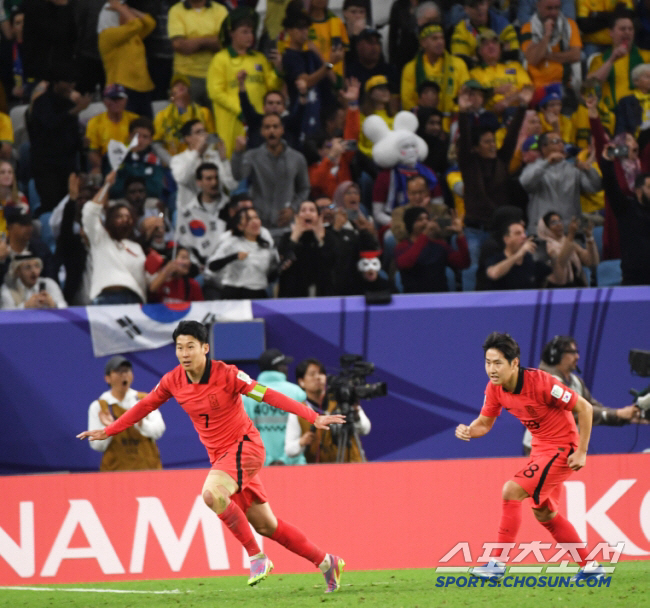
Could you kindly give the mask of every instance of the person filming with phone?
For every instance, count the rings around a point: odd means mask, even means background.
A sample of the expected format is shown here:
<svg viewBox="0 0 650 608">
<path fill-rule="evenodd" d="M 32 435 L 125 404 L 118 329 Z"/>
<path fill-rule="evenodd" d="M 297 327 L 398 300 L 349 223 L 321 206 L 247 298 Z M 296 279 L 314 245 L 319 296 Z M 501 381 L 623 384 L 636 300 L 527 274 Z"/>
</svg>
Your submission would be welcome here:
<svg viewBox="0 0 650 608">
<path fill-rule="evenodd" d="M 48 308 L 66 308 L 67 304 L 59 287 L 55 281 L 46 277 L 41 277 L 41 272 L 44 264 L 40 258 L 31 252 L 14 256 L 0 291 L 3 309 Z"/>
</svg>

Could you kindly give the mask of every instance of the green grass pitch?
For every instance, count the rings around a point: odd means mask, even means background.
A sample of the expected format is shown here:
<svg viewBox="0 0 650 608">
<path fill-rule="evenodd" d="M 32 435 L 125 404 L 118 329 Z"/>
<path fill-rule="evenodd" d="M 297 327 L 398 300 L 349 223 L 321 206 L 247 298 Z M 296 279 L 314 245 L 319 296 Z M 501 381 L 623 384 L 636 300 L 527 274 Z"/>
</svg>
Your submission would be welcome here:
<svg viewBox="0 0 650 608">
<path fill-rule="evenodd" d="M 319 606 L 408 608 L 494 606 L 500 608 L 521 608 L 529 606 L 580 608 L 637 608 L 650 607 L 650 561 L 626 562 L 618 564 L 608 587 L 578 588 L 486 587 L 482 588 L 436 587 L 437 573 L 430 569 L 381 571 L 347 571 L 342 578 L 342 590 L 332 594 L 325 594 L 322 576 L 317 572 L 306 574 L 274 574 L 254 588 L 248 588 L 245 577 L 217 577 L 205 579 L 190 579 L 66 585 L 52 586 L 53 591 L 12 590 L 0 587 L 0 606 L 16 608 L 28 607 L 49 608 L 68 607 L 91 608 L 137 608 L 196 607 L 297 608 Z M 78 592 L 71 589 L 140 591 L 146 593 L 110 593 L 103 591 Z M 145 592 L 173 590 L 178 593 L 158 594 Z"/>
</svg>

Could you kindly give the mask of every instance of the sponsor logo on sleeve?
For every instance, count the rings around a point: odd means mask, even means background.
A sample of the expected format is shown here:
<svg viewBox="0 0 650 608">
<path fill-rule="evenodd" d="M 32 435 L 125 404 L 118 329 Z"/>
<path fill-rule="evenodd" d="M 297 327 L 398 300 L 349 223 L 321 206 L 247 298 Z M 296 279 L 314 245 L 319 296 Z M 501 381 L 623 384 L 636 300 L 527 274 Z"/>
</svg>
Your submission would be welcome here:
<svg viewBox="0 0 650 608">
<path fill-rule="evenodd" d="M 551 395 L 555 398 L 559 398 L 561 397 L 564 390 L 560 385 L 556 384 L 552 387 L 551 391 Z"/>
<path fill-rule="evenodd" d="M 245 372 L 240 370 L 237 374 L 237 378 L 248 384 L 252 383 L 252 379 Z"/>
</svg>

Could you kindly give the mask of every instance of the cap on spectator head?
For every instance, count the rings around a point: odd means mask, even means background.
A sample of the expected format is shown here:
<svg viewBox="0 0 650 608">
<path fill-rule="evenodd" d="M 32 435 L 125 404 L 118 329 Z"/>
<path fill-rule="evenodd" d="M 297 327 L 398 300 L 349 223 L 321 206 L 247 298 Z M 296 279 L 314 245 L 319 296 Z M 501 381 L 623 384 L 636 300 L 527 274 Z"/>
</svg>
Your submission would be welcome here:
<svg viewBox="0 0 650 608">
<path fill-rule="evenodd" d="M 433 34 L 438 33 L 444 34 L 442 27 L 438 23 L 432 22 L 428 22 L 423 25 L 419 28 L 418 35 L 418 40 L 422 40 L 427 37 Z"/>
<path fill-rule="evenodd" d="M 547 93 L 541 100 L 539 105 L 542 107 L 546 106 L 549 102 L 554 101 L 561 101 L 562 97 L 561 96 L 558 92 L 554 91 Z"/>
<path fill-rule="evenodd" d="M 175 84 L 179 83 L 179 82 L 184 84 L 189 90 L 190 86 L 190 81 L 188 77 L 179 73 L 175 73 L 172 77 L 170 83 L 170 88 L 172 88 Z"/>
<path fill-rule="evenodd" d="M 480 31 L 477 37 L 477 42 L 478 40 L 479 45 L 486 41 L 493 40 L 500 40 L 498 35 L 493 29 L 485 28 Z"/>
<path fill-rule="evenodd" d="M 108 85 L 104 89 L 103 96 L 107 98 L 115 100 L 120 99 L 126 99 L 128 96 L 125 89 L 123 85 L 122 85 L 116 83 Z"/>
<path fill-rule="evenodd" d="M 522 145 L 522 152 L 526 152 L 530 150 L 539 150 L 538 141 L 538 135 L 532 135 L 527 137 L 524 141 Z"/>
<path fill-rule="evenodd" d="M 472 90 L 481 91 L 485 97 L 490 97 L 493 93 L 493 89 L 485 86 L 475 79 L 471 79 L 466 81 L 463 85 L 463 87 Z"/>
<path fill-rule="evenodd" d="M 105 365 L 105 375 L 109 375 L 110 373 L 119 369 L 120 367 L 125 366 L 132 368 L 132 364 L 129 360 L 124 357 L 120 355 L 116 355 L 109 359 Z"/>
<path fill-rule="evenodd" d="M 364 39 L 375 38 L 378 40 L 381 40 L 381 34 L 375 27 L 371 26 L 366 26 L 358 35 L 358 40 Z"/>
<path fill-rule="evenodd" d="M 383 87 L 388 87 L 389 85 L 387 78 L 383 75 L 375 75 L 366 81 L 364 89 L 366 93 L 370 91 L 374 88 L 382 86 Z"/>
<path fill-rule="evenodd" d="M 23 205 L 9 205 L 5 207 L 4 214 L 7 225 L 18 223 L 24 225 L 30 225 L 33 219 L 31 214 Z"/>
<path fill-rule="evenodd" d="M 293 361 L 293 357 L 284 355 L 279 349 L 268 349 L 263 352 L 259 358 L 258 363 L 261 371 L 267 371 L 276 369 L 278 365 L 291 363 Z"/>
</svg>

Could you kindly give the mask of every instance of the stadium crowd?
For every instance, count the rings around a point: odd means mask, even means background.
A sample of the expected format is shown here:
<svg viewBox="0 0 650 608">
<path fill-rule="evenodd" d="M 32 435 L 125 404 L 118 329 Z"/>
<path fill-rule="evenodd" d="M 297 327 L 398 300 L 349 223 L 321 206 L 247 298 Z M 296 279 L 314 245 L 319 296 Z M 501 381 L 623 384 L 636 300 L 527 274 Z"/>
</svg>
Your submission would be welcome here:
<svg viewBox="0 0 650 608">
<path fill-rule="evenodd" d="M 465 0 L 461 3 L 393 0 L 388 24 L 373 24 L 371 0 L 345 0 L 337 15 L 325 0 L 268 2 L 262 23 L 253 0 L 108 0 L 0 0 L 0 278 L 3 308 L 44 308 L 71 305 L 363 294 L 369 292 L 434 292 L 454 290 L 546 288 L 650 284 L 650 2 L 646 0 Z"/>
</svg>

